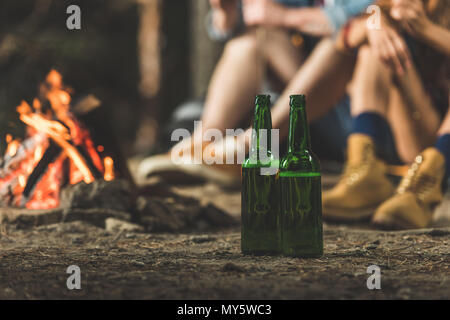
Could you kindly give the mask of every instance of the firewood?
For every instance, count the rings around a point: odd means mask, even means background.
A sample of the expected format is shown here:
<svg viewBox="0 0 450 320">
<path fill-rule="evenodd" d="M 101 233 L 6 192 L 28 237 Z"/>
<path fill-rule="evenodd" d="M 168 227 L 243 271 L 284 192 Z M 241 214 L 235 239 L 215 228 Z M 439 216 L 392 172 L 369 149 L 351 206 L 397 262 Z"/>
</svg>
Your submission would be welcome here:
<svg viewBox="0 0 450 320">
<path fill-rule="evenodd" d="M 11 156 L 7 155 L 2 159 L 0 159 L 0 178 L 3 178 L 10 174 L 12 169 L 20 164 L 24 160 L 30 156 L 36 149 L 39 145 L 43 145 L 47 138 L 44 134 L 36 134 L 31 137 L 24 140 L 20 145 L 15 155 Z"/>
<path fill-rule="evenodd" d="M 100 155 L 104 157 L 108 156 L 114 159 L 114 167 L 117 174 L 117 178 L 121 178 L 127 180 L 130 184 L 132 189 L 136 191 L 136 185 L 129 170 L 126 159 L 120 149 L 118 141 L 112 129 L 113 127 L 110 122 L 108 114 L 104 104 L 97 106 L 94 99 L 90 99 L 90 103 L 93 103 L 96 107 L 88 108 L 75 108 L 74 110 L 76 118 L 82 122 L 87 128 L 95 145 L 104 147 L 104 152 Z M 89 112 L 80 112 L 80 110 L 89 110 Z"/>
<path fill-rule="evenodd" d="M 34 169 L 28 178 L 26 186 L 22 194 L 21 201 L 21 206 L 24 207 L 29 200 L 30 200 L 32 196 L 36 186 L 47 171 L 49 164 L 55 161 L 56 158 L 62 153 L 62 149 L 54 142 L 50 142 L 50 144 L 43 156 Z"/>
</svg>

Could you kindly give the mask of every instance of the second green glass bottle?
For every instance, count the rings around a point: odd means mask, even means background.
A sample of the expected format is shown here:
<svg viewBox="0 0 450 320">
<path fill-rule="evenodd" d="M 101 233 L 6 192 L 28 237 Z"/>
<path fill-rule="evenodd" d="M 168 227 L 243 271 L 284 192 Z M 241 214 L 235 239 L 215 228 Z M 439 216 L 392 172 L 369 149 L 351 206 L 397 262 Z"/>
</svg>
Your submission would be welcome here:
<svg viewBox="0 0 450 320">
<path fill-rule="evenodd" d="M 310 136 L 306 113 L 306 103 L 304 95 L 291 96 L 290 109 L 289 146 L 287 155 L 280 163 L 279 181 L 281 188 L 281 206 L 282 250 L 285 255 L 297 257 L 318 257 L 323 255 L 323 232 L 322 213 L 321 174 L 319 161 L 311 150 Z"/>
</svg>

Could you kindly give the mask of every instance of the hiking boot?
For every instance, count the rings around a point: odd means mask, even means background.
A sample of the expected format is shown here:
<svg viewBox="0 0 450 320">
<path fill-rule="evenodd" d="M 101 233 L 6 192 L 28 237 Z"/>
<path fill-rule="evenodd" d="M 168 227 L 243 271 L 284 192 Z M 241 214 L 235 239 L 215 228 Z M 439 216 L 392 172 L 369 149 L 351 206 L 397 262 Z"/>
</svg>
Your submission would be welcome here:
<svg viewBox="0 0 450 320">
<path fill-rule="evenodd" d="M 325 219 L 336 221 L 357 221 L 369 218 L 375 211 L 378 206 L 394 194 L 395 188 L 386 175 L 387 166 L 384 162 L 377 158 L 375 151 L 375 145 L 373 141 L 369 136 L 361 134 L 352 134 L 348 140 L 348 157 L 346 166 L 343 174 L 339 182 L 333 189 L 324 192 L 323 197 L 323 215 Z"/>
<path fill-rule="evenodd" d="M 375 215 L 372 222 L 377 226 L 386 229 L 408 229 L 425 228 L 431 223 L 434 211 L 443 200 L 442 185 L 445 173 L 445 158 L 436 148 L 429 148 L 416 158 L 410 169 L 400 184 L 395 195 L 380 206 Z"/>
</svg>

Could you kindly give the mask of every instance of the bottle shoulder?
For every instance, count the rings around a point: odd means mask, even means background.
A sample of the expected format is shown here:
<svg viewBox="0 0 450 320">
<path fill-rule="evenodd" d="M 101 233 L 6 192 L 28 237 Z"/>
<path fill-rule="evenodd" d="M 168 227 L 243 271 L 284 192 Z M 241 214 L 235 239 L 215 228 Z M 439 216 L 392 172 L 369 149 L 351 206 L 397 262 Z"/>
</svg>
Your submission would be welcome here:
<svg viewBox="0 0 450 320">
<path fill-rule="evenodd" d="M 309 151 L 306 151 L 301 153 L 289 153 L 284 157 L 280 163 L 280 172 L 294 172 L 305 173 L 320 174 L 321 171 L 320 162 L 317 156 L 313 152 Z"/>
<path fill-rule="evenodd" d="M 265 168 L 274 167 L 279 168 L 280 164 L 280 159 L 275 159 L 272 155 L 268 161 L 262 161 L 259 159 L 250 158 L 246 158 L 246 159 L 242 165 L 242 168 Z"/>
</svg>

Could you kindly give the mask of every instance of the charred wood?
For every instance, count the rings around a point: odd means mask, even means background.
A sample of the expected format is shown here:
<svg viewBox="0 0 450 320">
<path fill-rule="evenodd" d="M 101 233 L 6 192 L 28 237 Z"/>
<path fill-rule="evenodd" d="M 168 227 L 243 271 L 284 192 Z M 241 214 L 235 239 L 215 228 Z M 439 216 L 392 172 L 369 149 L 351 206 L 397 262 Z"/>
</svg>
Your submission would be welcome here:
<svg viewBox="0 0 450 320">
<path fill-rule="evenodd" d="M 55 161 L 57 157 L 61 154 L 62 150 L 56 143 L 50 141 L 50 144 L 43 156 L 34 169 L 28 178 L 26 186 L 22 194 L 21 201 L 21 206 L 25 206 L 31 197 L 37 184 L 47 171 L 50 164 Z"/>
<path fill-rule="evenodd" d="M 2 159 L 0 159 L 0 178 L 4 178 L 5 176 L 10 175 L 13 168 L 17 166 L 34 152 L 38 145 L 42 145 L 48 138 L 43 134 L 37 134 L 29 138 L 28 138 L 21 143 L 17 151 L 14 156 L 7 155 Z"/>
</svg>

